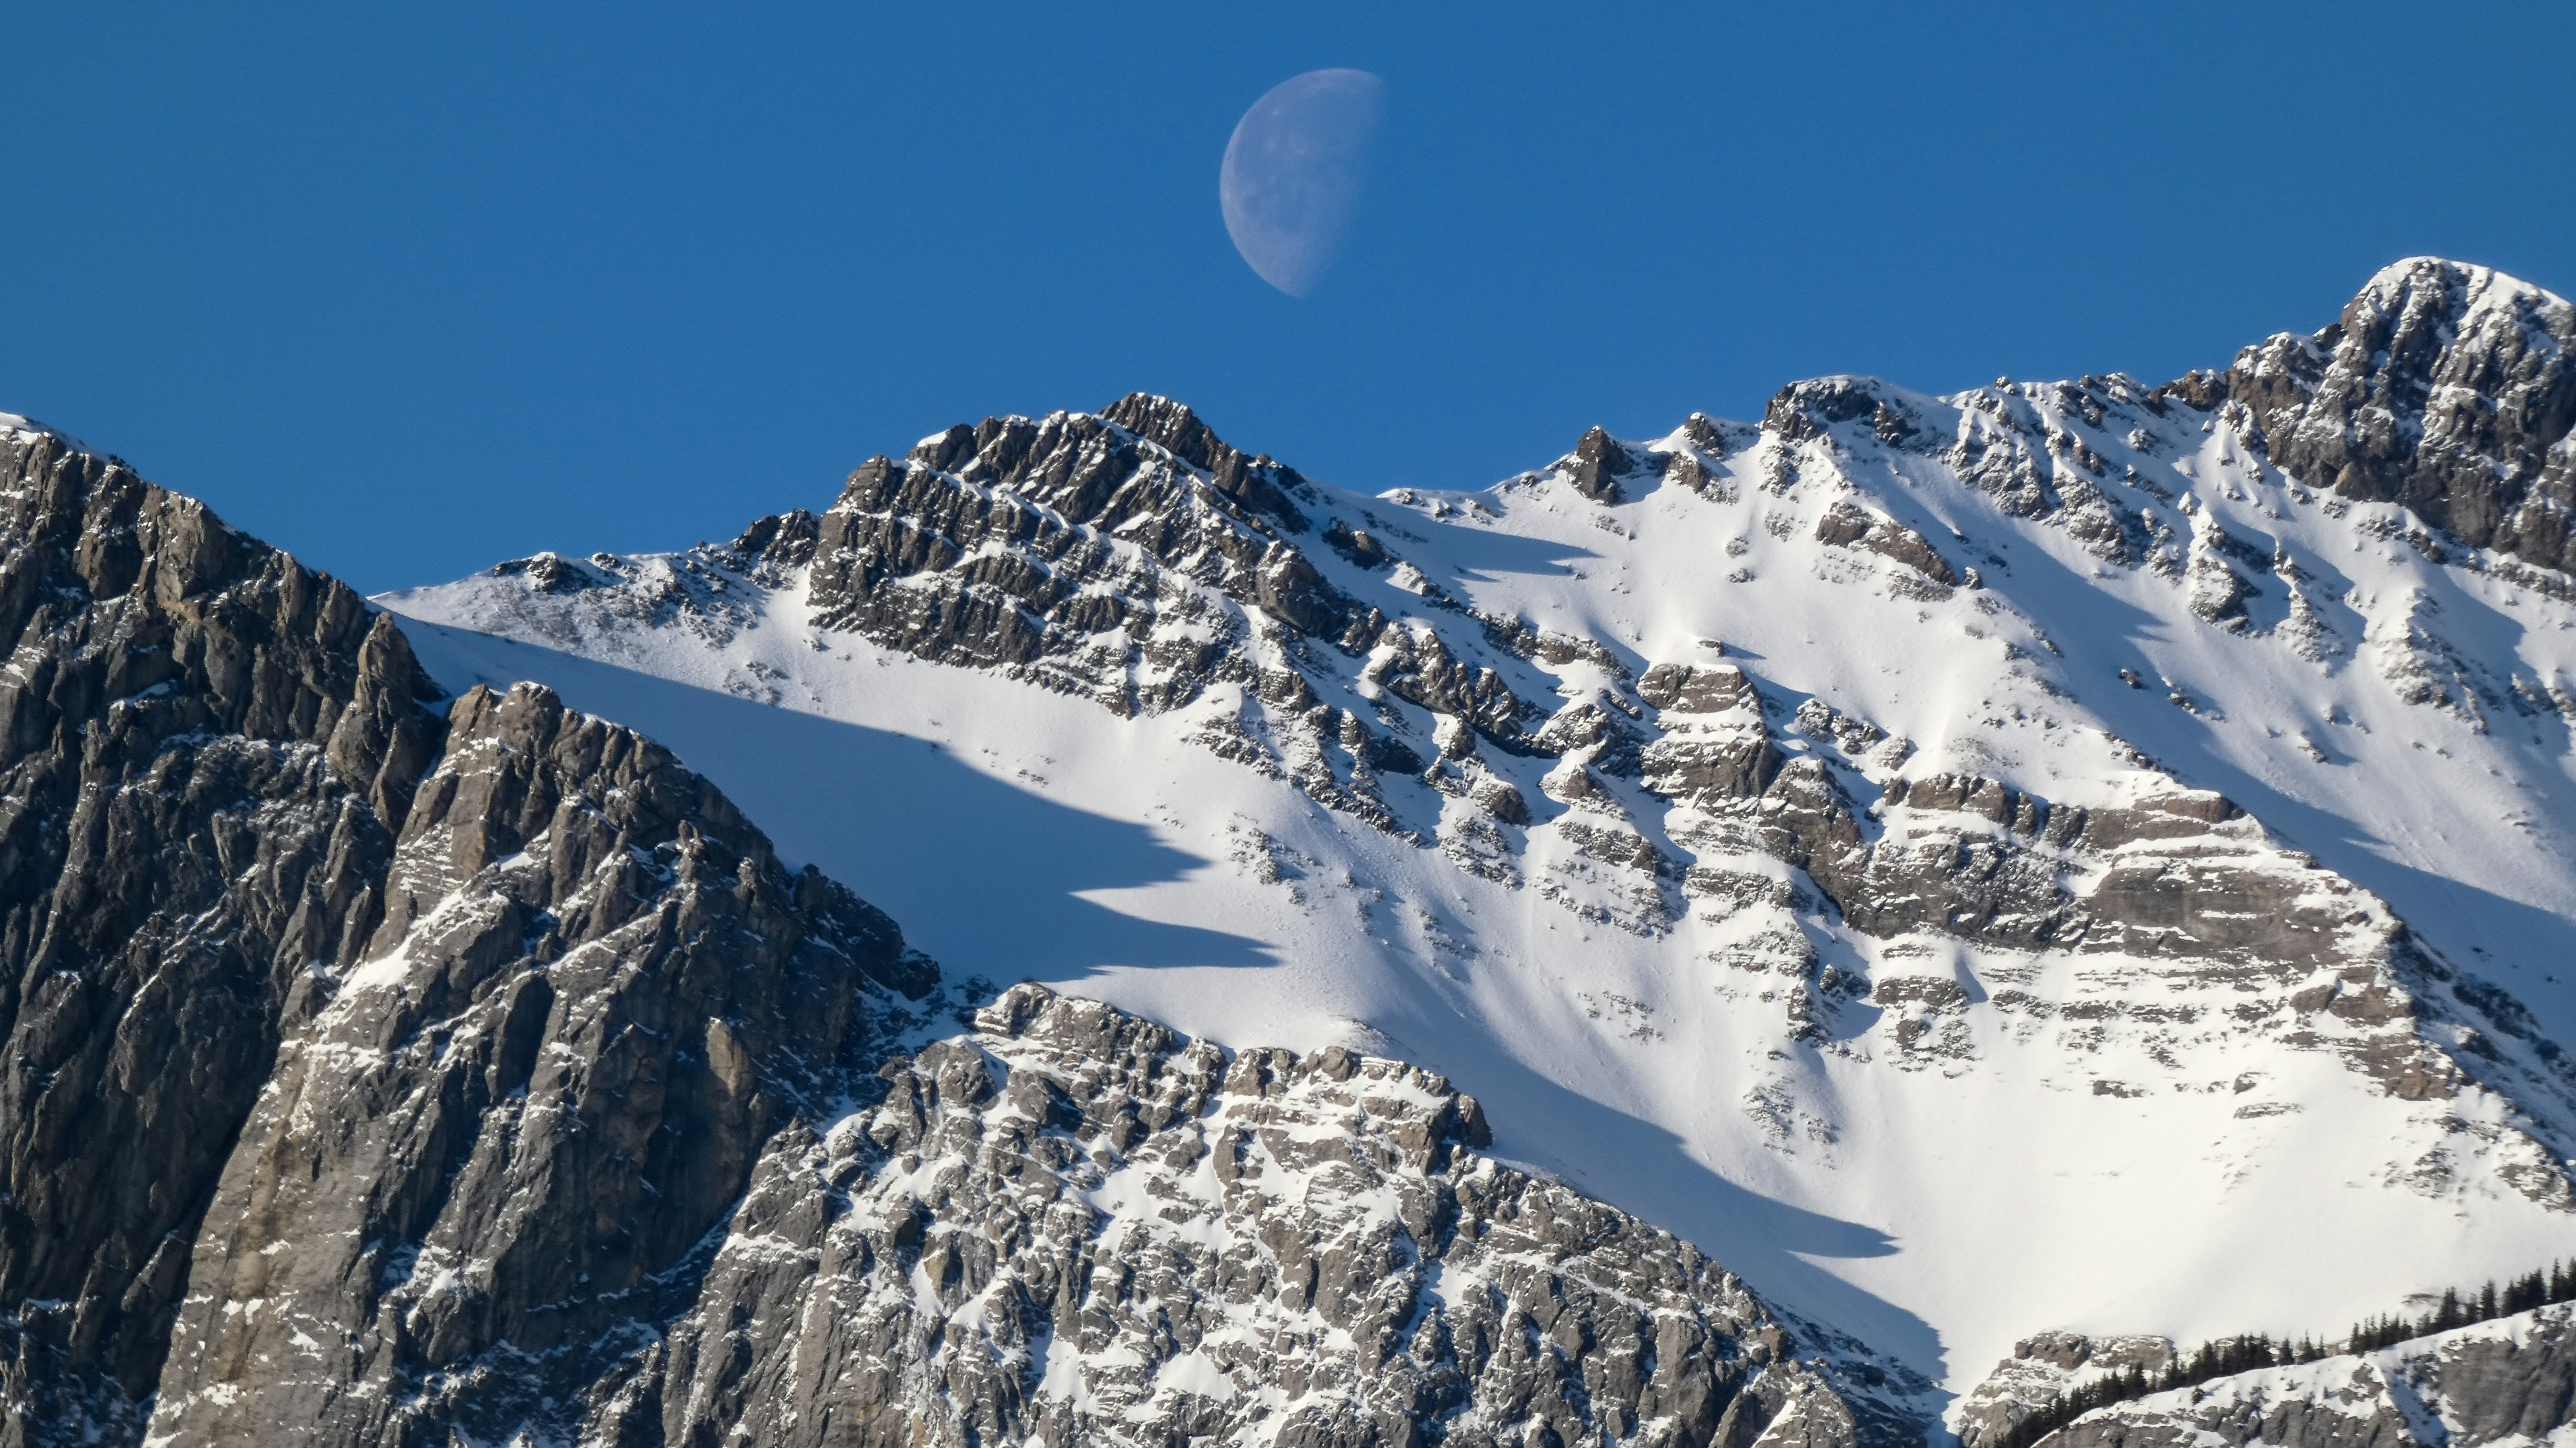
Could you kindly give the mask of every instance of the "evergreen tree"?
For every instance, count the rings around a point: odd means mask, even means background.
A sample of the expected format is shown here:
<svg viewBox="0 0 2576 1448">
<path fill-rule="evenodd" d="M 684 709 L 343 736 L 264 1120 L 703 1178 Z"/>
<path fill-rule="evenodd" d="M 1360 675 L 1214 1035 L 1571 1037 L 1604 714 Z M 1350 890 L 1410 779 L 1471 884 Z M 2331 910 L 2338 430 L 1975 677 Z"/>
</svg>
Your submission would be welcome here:
<svg viewBox="0 0 2576 1448">
<path fill-rule="evenodd" d="M 2542 1272 L 2535 1270 L 2513 1280 L 2507 1287 L 2501 1305 L 2503 1315 L 2511 1315 L 2528 1311 L 2547 1302 L 2547 1282 Z"/>
<path fill-rule="evenodd" d="M 2499 1316 L 2499 1298 L 2496 1283 L 2490 1279 L 2482 1288 L 2477 1299 L 2476 1314 L 2471 1321 L 2489 1321 Z"/>
</svg>

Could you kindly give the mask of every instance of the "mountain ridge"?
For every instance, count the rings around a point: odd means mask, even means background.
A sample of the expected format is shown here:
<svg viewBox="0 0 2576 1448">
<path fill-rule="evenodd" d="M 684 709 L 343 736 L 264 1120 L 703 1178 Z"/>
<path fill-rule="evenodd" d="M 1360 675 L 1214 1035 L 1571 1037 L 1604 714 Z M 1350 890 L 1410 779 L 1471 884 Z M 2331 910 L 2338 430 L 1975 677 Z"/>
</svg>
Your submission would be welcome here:
<svg viewBox="0 0 2576 1448">
<path fill-rule="evenodd" d="M 792 871 L 720 792 L 650 740 L 526 683 L 439 696 L 392 617 L 179 497 L 41 431 L 1 434 L 0 609 L 16 640 L 1 700 L 10 991 L 1 1001 L 0 1442 L 34 1444 L 585 1442 L 972 1443 L 1013 1425 L 1048 1442 L 1161 1441 L 1222 1420 L 1272 1441 L 1500 1441 L 1609 1434 L 1655 1442 L 1898 1444 L 1920 1438 L 1928 1385 L 1834 1331 L 1780 1314 L 1671 1234 L 1472 1152 L 1488 1140 L 1478 1104 L 1426 1072 L 1345 1052 L 1226 1051 L 1094 1004 L 942 977 L 888 918 L 810 867 Z M 1157 1292 L 1135 1294 L 1118 1265 L 1154 1232 L 1127 1192 L 1205 1194 L 1204 1227 L 1166 1242 Z M 995 1268 L 1044 1277 L 982 1322 L 1015 1346 L 948 1334 L 987 1306 Z M 1228 1324 L 1275 1302 L 1277 1330 L 1243 1338 Z M 873 1293 L 886 1309 L 836 1320 L 834 1302 Z M 830 1258 L 779 1247 L 828 1227 Z M 1181 1294 L 1199 1298 L 1198 1321 L 1174 1339 Z M 769 1309 L 804 1294 L 815 1310 L 782 1322 Z"/>
<path fill-rule="evenodd" d="M 1564 1151 L 1587 1130 L 1547 1095 L 1562 1088 L 1675 1132 L 1689 1162 L 1811 1209 L 1853 1200 L 1855 1154 L 1895 1161 L 1907 1132 L 1949 1135 L 1908 1080 L 2012 1076 L 2025 1103 L 2064 1091 L 2133 1113 L 2145 1152 L 2199 1185 L 2156 1192 L 2172 1212 L 2061 1186 L 2052 1212 L 1992 1198 L 1942 1223 L 1898 1173 L 1864 1192 L 1934 1258 L 1971 1249 L 1999 1214 L 2055 1241 L 2073 1220 L 2289 1221 L 2288 1161 L 2311 1157 L 2367 1193 L 2470 1203 L 2490 1184 L 2541 1209 L 2485 1251 L 2546 1252 L 2567 1175 L 2566 998 L 2546 977 L 2576 891 L 2549 849 L 2567 790 L 2563 577 L 2510 552 L 2472 548 L 2402 507 L 2283 474 L 2240 363 L 2157 387 L 2116 376 L 1986 387 L 1945 400 L 1848 377 L 1791 384 L 1754 425 L 1701 418 L 1642 443 L 1591 430 L 1560 460 L 1476 494 L 1417 486 L 1359 499 L 1285 470 L 1261 473 L 1295 515 L 1246 504 L 1189 461 L 1103 414 L 987 420 L 866 465 L 816 524 L 758 522 L 733 545 L 638 559 L 554 560 L 561 582 L 531 593 L 494 579 L 393 596 L 453 677 L 576 673 L 713 759 L 736 747 L 689 720 L 696 689 L 920 739 L 1078 809 L 1134 820 L 1206 863 L 1194 882 L 1125 892 L 1156 918 L 1249 930 L 1286 964 L 1255 975 L 1115 967 L 1039 975 L 1225 1040 L 1258 1015 L 1307 1044 L 1398 1038 L 1544 1134 L 1508 1148 L 1713 1241 L 1754 1276 L 1803 1271 L 1631 1167 Z M 2451 299 L 2469 321 L 2544 294 L 2443 262 L 2388 269 L 2364 293 Z M 2013 1105 L 1971 1155 L 2008 1172 L 2012 1139 L 2120 1171 L 2068 1112 Z M 2273 921 L 2307 878 L 2356 893 L 2307 932 L 2340 947 L 2216 946 L 2233 924 Z M 907 898 L 905 917 L 979 952 L 999 943 L 940 904 L 954 879 Z M 817 820 L 790 833 L 854 875 L 898 868 Z M 1138 395 L 1108 410 L 1182 438 L 1214 436 L 1179 403 Z M 1960 1349 L 1971 1363 L 2069 1310 L 2035 1300 Z M 2343 1060 L 2382 1106 L 2329 1103 L 2300 1053 Z M 1789 1298 L 1849 1324 L 1880 1310 L 1812 1278 Z M 1076 785 L 1040 735 L 1135 767 Z M 2374 1164 L 2320 1115 L 2416 1143 Z M 2186 1129 L 2175 1091 L 2244 1097 Z M 1099 734 L 1025 685 L 1107 707 Z M 1527 1063 L 1522 1086 L 1474 1077 L 1495 1056 Z M 1365 822 L 1394 852 L 1350 843 L 1327 816 Z M 1834 1270 L 1893 1285 L 1873 1248 Z M 2372 1271 L 2355 1246 L 2330 1273 L 2356 1289 Z M 2473 352 L 2502 335 L 2481 323 L 2447 334 Z M 1682 1039 L 1743 1066 L 1673 1060 Z M 1195 751 L 1287 792 L 1185 762 Z M 2229 975 L 2228 949 L 2279 973 Z M 2498 813 L 2530 844 L 2492 840 Z"/>
<path fill-rule="evenodd" d="M 1564 457 L 1477 493 L 1413 486 L 1362 499 L 1234 446 L 1169 398 L 952 428 L 858 468 L 835 501 L 678 554 L 515 559 L 471 580 L 363 601 L 114 463 L 13 424 L 0 593 L 17 648 L 0 686 L 8 1194 L 0 1199 L 0 1441 L 508 1441 L 1095 1440 L 1898 1443 L 1959 1412 L 1973 1370 L 2041 1331 L 2206 1338 L 2253 1321 L 2359 1316 L 2418 1287 L 2545 1259 L 2576 1216 L 2576 996 L 2552 971 L 2576 938 L 2576 602 L 2553 529 L 2568 495 L 2567 304 L 2484 270 L 2420 258 L 2384 269 L 2331 326 L 2155 388 L 2118 375 L 1929 395 L 1849 376 L 1790 384 L 1751 425 L 1695 415 L 1658 440 L 1587 431 Z M 2311 1420 L 2346 1379 L 2293 1374 L 2217 1418 L 2142 1399 L 2066 1430 L 2137 1442 Z M 2400 1392 L 2355 1431 L 2434 1439 Z M 2555 1369 L 2474 1354 L 2523 1403 Z M 57 1179 L 112 1204 L 76 1222 Z"/>
</svg>

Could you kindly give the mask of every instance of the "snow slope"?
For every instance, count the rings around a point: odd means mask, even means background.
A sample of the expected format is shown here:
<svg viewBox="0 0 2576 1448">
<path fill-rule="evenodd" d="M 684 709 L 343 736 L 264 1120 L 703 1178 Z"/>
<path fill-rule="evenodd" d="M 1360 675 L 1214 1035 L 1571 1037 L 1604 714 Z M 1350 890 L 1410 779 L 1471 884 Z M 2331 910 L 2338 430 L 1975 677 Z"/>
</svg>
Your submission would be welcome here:
<svg viewBox="0 0 2576 1448">
<path fill-rule="evenodd" d="M 384 599 L 442 683 L 543 679 L 575 706 L 647 731 L 715 781 L 779 842 L 884 908 L 955 976 L 1045 981 L 1233 1046 L 1345 1044 L 1440 1070 L 1487 1103 L 1499 1154 L 1556 1174 L 1693 1241 L 1780 1302 L 1854 1332 L 1957 1386 L 2040 1327 L 2198 1339 L 2255 1328 L 2325 1331 L 2429 1284 L 2519 1271 L 2576 1243 L 2562 1183 L 2576 1120 L 2533 1045 L 2576 1036 L 2576 875 L 2570 721 L 2576 709 L 2576 606 L 2562 577 L 2443 540 L 2397 504 L 2352 502 L 2283 477 L 2228 411 L 2180 406 L 2123 377 L 1925 397 L 1869 380 L 1827 379 L 1786 390 L 1761 427 L 1698 420 L 1652 443 L 1594 442 L 1553 466 L 1477 492 L 1449 490 L 1427 451 L 1420 485 L 1371 499 L 1307 485 L 1300 548 L 1331 587 L 1467 655 L 1462 610 L 1594 647 L 1476 658 L 1561 720 L 1633 709 L 1667 738 L 1751 727 L 1855 794 L 1896 787 L 1863 828 L 1944 841 L 1987 826 L 1903 790 L 1937 775 L 1975 776 L 2063 809 L 2119 812 L 2179 786 L 2220 792 L 2252 815 L 2223 845 L 2298 900 L 2346 888 L 2356 940 L 2406 926 L 2451 987 L 2416 982 L 2426 1035 L 2467 1073 L 2451 1086 L 2394 1086 L 2277 1009 L 2278 990 L 2132 949 L 2017 949 L 1938 930 L 1874 935 L 1814 902 L 1798 870 L 1728 843 L 1723 814 L 1670 803 L 1611 768 L 1609 746 L 1467 755 L 1372 775 L 1377 825 L 1215 739 L 1282 740 L 1251 684 L 1217 681 L 1171 708 L 1111 708 L 1013 669 L 936 663 L 836 624 L 799 568 L 756 563 L 741 549 L 524 564 Z M 1381 687 L 1389 646 L 1302 651 L 1252 627 L 1236 643 L 1427 757 L 1450 755 L 1457 725 Z M 1752 725 L 1638 703 L 1652 664 L 1744 670 L 1766 705 Z M 1875 987 L 1804 1030 L 1766 950 Z M 1531 824 L 1485 828 L 1441 770 L 1512 784 Z M 2484 980 L 2522 1000 L 2539 1023 L 2518 1043 L 2462 1014 Z M 1683 876 L 1777 877 L 1777 900 L 1726 909 Z M 1658 869 L 1604 863 L 1604 835 L 1646 840 Z M 2098 883 L 2104 859 L 2062 852 L 2063 878 Z M 1319 546 L 1328 526 L 1367 535 L 1361 547 Z"/>
</svg>

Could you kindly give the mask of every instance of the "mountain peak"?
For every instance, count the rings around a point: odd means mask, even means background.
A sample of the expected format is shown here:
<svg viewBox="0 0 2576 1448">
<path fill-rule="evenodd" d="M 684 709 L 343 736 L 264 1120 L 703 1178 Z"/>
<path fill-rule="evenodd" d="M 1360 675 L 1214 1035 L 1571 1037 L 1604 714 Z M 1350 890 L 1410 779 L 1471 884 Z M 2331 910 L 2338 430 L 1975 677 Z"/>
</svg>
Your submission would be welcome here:
<svg viewBox="0 0 2576 1448">
<path fill-rule="evenodd" d="M 2329 326 L 2312 335 L 2282 334 L 2244 350 L 2219 383 L 2228 401 L 2245 405 L 2273 464 L 2294 478 L 2353 500 L 2401 503 L 2473 548 L 2489 548 L 2544 567 L 2576 571 L 2576 519 L 2565 502 L 2576 482 L 2576 308 L 2559 296 L 2486 267 L 2419 256 L 2382 268 Z"/>
<path fill-rule="evenodd" d="M 2567 299 L 2538 286 L 2491 267 L 2429 255 L 2419 255 L 2392 262 L 2375 273 L 2356 296 L 2351 306 L 2372 306 L 2382 310 L 2402 306 L 2405 298 L 2416 293 L 2432 293 L 2465 311 L 2504 306 L 2529 305 L 2542 310 L 2568 307 Z"/>
<path fill-rule="evenodd" d="M 1188 405 L 1164 396 L 1139 391 L 1129 393 L 1102 410 L 1098 416 L 1160 446 L 1203 471 L 1216 471 L 1222 458 L 1237 451 L 1222 441 Z"/>
<path fill-rule="evenodd" d="M 1781 389 L 1766 406 L 1762 427 L 1791 444 L 1825 433 L 1836 425 L 1867 417 L 1882 441 L 1899 441 L 1915 431 L 1902 392 L 1879 378 L 1854 375 L 1834 375 L 1797 381 Z"/>
<path fill-rule="evenodd" d="M 55 437 L 74 451 L 105 457 L 100 451 L 62 430 L 32 418 L 14 413 L 0 412 L 0 432 Z"/>
</svg>

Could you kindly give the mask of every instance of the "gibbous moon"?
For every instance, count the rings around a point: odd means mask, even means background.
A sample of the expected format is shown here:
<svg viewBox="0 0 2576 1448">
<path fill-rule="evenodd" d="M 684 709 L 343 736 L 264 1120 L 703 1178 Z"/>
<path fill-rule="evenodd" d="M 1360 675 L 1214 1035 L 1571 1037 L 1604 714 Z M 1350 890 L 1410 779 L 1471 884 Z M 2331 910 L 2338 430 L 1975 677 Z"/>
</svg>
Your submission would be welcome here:
<svg viewBox="0 0 2576 1448">
<path fill-rule="evenodd" d="M 1274 87 L 1247 111 L 1234 130 L 1220 169 L 1220 200 L 1228 231 L 1241 257 L 1268 283 L 1290 296 L 1304 297 L 1335 258 L 1356 213 L 1382 109 L 1383 82 L 1373 73 L 1349 69 L 1323 69 L 1300 74 Z"/>
</svg>

